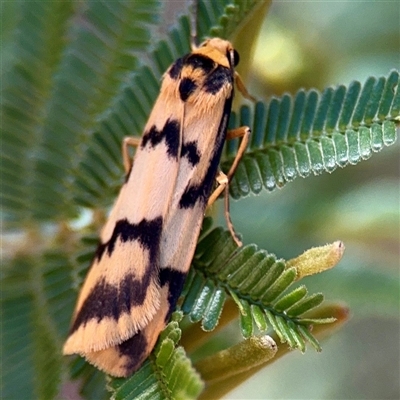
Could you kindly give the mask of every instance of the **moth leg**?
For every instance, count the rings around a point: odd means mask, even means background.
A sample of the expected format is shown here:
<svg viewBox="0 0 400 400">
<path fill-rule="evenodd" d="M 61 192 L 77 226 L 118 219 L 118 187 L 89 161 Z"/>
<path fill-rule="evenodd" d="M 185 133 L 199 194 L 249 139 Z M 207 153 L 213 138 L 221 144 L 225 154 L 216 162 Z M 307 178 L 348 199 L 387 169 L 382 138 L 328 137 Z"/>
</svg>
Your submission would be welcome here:
<svg viewBox="0 0 400 400">
<path fill-rule="evenodd" d="M 226 138 L 228 140 L 234 139 L 240 137 L 242 137 L 237 153 L 227 175 L 229 181 L 230 181 L 235 172 L 240 161 L 243 155 L 246 150 L 249 140 L 251 132 L 250 128 L 246 126 L 242 126 L 228 131 Z"/>
<path fill-rule="evenodd" d="M 211 195 L 208 200 L 207 207 L 210 207 L 225 189 L 228 186 L 229 180 L 227 175 L 221 171 L 219 171 L 217 176 L 215 178 L 218 184 L 217 188 L 214 191 Z"/>
<path fill-rule="evenodd" d="M 224 206 L 225 210 L 224 213 L 228 228 L 232 236 L 238 247 L 242 247 L 242 243 L 239 239 L 235 231 L 231 220 L 229 208 L 229 182 L 234 174 L 241 159 L 247 147 L 251 131 L 249 127 L 245 126 L 231 130 L 227 132 L 227 141 L 238 137 L 242 137 L 242 139 L 237 153 L 227 175 L 220 170 L 216 178 L 219 185 L 210 196 L 207 206 L 211 206 L 224 190 Z"/>
<path fill-rule="evenodd" d="M 256 102 L 256 98 L 253 97 L 247 90 L 239 74 L 235 71 L 234 77 L 235 79 L 235 83 L 237 88 L 245 98 L 254 102 Z"/>
<path fill-rule="evenodd" d="M 236 139 L 234 138 L 242 137 L 240 145 L 234 160 L 231 166 L 227 175 L 220 170 L 216 178 L 219 185 L 214 191 L 211 195 L 208 201 L 207 206 L 208 207 L 212 205 L 228 184 L 234 174 L 241 159 L 247 147 L 248 142 L 251 131 L 249 127 L 243 126 L 228 131 L 226 136 L 226 140 Z"/>
<path fill-rule="evenodd" d="M 123 163 L 126 175 L 127 174 L 128 174 L 132 167 L 133 162 L 132 161 L 132 157 L 129 152 L 129 146 L 134 147 L 138 147 L 140 143 L 141 139 L 140 138 L 132 137 L 126 137 L 123 139 L 122 146 L 122 151 Z"/>
<path fill-rule="evenodd" d="M 235 230 L 231 219 L 230 212 L 229 191 L 229 184 L 227 184 L 224 191 L 224 212 L 227 225 L 233 239 L 237 245 L 238 247 L 242 247 L 243 243 L 242 242 L 239 238 Z"/>
<path fill-rule="evenodd" d="M 233 224 L 231 220 L 229 208 L 229 180 L 227 175 L 220 170 L 216 178 L 219 185 L 214 191 L 210 197 L 207 206 L 211 206 L 223 191 L 224 193 L 224 212 L 227 225 L 233 239 L 239 248 L 242 246 L 242 243 L 238 237 L 234 229 Z"/>
</svg>

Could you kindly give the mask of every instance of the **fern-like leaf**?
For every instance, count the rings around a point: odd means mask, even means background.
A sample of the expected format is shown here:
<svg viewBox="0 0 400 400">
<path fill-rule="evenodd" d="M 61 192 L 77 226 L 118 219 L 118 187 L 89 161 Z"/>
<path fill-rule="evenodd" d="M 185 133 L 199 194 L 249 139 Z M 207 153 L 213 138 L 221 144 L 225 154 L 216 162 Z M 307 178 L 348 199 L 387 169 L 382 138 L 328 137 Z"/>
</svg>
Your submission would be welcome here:
<svg viewBox="0 0 400 400">
<path fill-rule="evenodd" d="M 62 371 L 62 363 L 60 351 L 61 337 L 65 336 L 69 321 L 69 314 L 72 310 L 74 298 L 74 293 L 71 289 L 71 281 L 69 273 L 71 269 L 65 253 L 53 252 L 40 257 L 31 258 L 23 257 L 16 259 L 3 274 L 2 283 L 6 289 L 2 291 L 1 305 L 2 315 L 1 349 L 2 353 L 2 378 L 4 383 L 2 395 L 6 398 L 24 398 L 27 393 L 35 393 L 37 398 L 54 398 L 57 393 Z M 18 378 L 19 383 L 13 381 Z"/>
<path fill-rule="evenodd" d="M 24 218 L 45 219 L 62 215 L 71 215 L 75 207 L 67 195 L 71 172 L 88 137 L 88 133 L 96 123 L 96 118 L 109 107 L 110 101 L 131 68 L 137 67 L 139 52 L 144 50 L 150 42 L 149 26 L 155 22 L 158 1 L 133 1 L 89 2 L 85 9 L 81 9 L 82 3 L 62 2 L 30 2 L 22 7 L 22 16 L 18 29 L 21 33 L 21 40 L 16 51 L 16 60 L 7 76 L 2 104 L 5 116 L 5 134 L 2 142 L 5 161 L 2 166 L 5 186 L 2 190 L 2 202 L 9 214 L 9 218 L 21 219 L 21 210 Z M 68 19 L 75 14 L 80 14 L 70 25 Z"/>
<path fill-rule="evenodd" d="M 275 256 L 259 249 L 254 245 L 237 248 L 229 232 L 217 227 L 202 237 L 198 245 L 193 263 L 193 267 L 189 275 L 186 285 L 182 311 L 187 314 L 192 322 L 201 322 L 204 330 L 214 330 L 222 311 L 227 293 L 235 300 L 240 311 L 240 323 L 243 337 L 251 337 L 257 328 L 265 332 L 269 325 L 277 333 L 282 342 L 287 342 L 290 347 L 305 351 L 305 342 L 309 341 L 316 349 L 321 350 L 315 339 L 309 340 L 310 336 L 303 334 L 304 326 L 309 326 L 313 323 L 328 323 L 333 321 L 329 319 L 311 321 L 302 319 L 301 315 L 320 305 L 323 300 L 322 294 L 308 295 L 307 289 L 303 286 L 289 290 L 297 275 L 295 268 L 287 268 L 283 260 L 277 260 Z"/>
<path fill-rule="evenodd" d="M 396 131 L 395 118 L 399 116 L 399 101 L 400 96 L 398 71 L 393 70 L 386 78 L 369 78 L 363 86 L 356 80 L 347 87 L 341 85 L 335 88 L 328 88 L 321 93 L 311 90 L 307 92 L 300 90 L 293 98 L 289 95 L 285 95 L 280 98 L 272 98 L 269 103 L 257 102 L 253 116 L 248 106 L 242 106 L 237 123 L 234 115 L 231 126 L 248 125 L 252 127 L 251 145 L 242 160 L 230 186 L 230 193 L 236 199 L 251 193 L 259 193 L 264 187 L 270 191 L 282 186 L 298 177 L 306 177 L 312 174 L 316 175 L 326 172 L 332 172 L 338 167 L 344 167 L 349 164 L 354 165 L 369 158 L 373 152 L 377 152 L 386 146 L 392 145 L 396 139 Z M 227 142 L 223 170 L 227 171 L 237 150 L 237 142 Z"/>
<path fill-rule="evenodd" d="M 30 186 L 34 165 L 33 154 L 32 150 L 40 139 L 40 132 L 45 105 L 51 91 L 51 80 L 65 46 L 64 33 L 67 23 L 73 12 L 72 2 L 65 2 L 34 2 L 18 3 L 19 20 L 13 42 L 13 59 L 7 71 L 3 73 L 2 80 L 1 111 L 2 115 L 1 138 L 1 166 L 2 186 L 0 194 L 0 200 L 3 210 L 9 220 L 22 220 L 28 216 Z"/>
</svg>

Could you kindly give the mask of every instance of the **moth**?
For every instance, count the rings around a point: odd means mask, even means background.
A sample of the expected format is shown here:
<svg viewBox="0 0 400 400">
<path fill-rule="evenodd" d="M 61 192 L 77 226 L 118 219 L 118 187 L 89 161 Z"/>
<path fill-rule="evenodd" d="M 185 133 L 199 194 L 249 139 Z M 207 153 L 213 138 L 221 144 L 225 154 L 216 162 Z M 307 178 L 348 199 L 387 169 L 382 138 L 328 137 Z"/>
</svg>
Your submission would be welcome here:
<svg viewBox="0 0 400 400">
<path fill-rule="evenodd" d="M 240 57 L 229 41 L 213 38 L 193 48 L 192 52 L 175 61 L 164 74 L 160 91 L 140 140 L 133 137 L 125 138 L 122 149 L 126 178 L 106 223 L 101 232 L 99 245 L 77 301 L 68 338 L 62 351 L 65 355 L 78 354 L 100 369 L 113 376 L 126 377 L 138 369 L 151 352 L 161 331 L 165 326 L 175 308 L 193 257 L 205 210 L 225 191 L 226 218 L 232 234 L 238 244 L 229 215 L 228 184 L 248 143 L 250 128 L 243 127 L 228 131 L 227 127 L 232 105 L 235 84 L 245 97 L 251 98 L 235 69 Z M 226 176 L 218 167 L 224 142 L 237 136 L 242 138 L 235 160 Z M 132 162 L 129 151 L 130 145 L 137 148 Z"/>
</svg>

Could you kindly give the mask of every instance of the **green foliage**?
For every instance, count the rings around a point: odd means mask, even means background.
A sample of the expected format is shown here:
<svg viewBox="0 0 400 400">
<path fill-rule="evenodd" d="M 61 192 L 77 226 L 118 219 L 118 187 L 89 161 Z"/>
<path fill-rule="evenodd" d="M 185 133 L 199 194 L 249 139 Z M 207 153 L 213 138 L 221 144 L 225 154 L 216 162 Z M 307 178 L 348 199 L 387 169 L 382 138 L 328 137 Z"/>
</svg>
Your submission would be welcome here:
<svg viewBox="0 0 400 400">
<path fill-rule="evenodd" d="M 353 81 L 347 88 L 342 85 L 335 88 L 329 87 L 321 93 L 315 90 L 306 91 L 302 89 L 295 96 L 285 95 L 280 99 L 272 98 L 268 104 L 261 102 L 257 102 L 253 115 L 249 107 L 243 106 L 240 111 L 240 120 L 232 125 L 247 125 L 253 127 L 251 144 L 238 169 L 230 186 L 230 194 L 237 199 L 252 192 L 257 194 L 264 188 L 271 190 L 281 187 L 298 177 L 306 177 L 312 174 L 317 175 L 327 172 L 332 172 L 338 167 L 356 164 L 371 157 L 373 152 L 377 152 L 396 142 L 396 127 L 394 119 L 399 115 L 400 90 L 398 90 L 399 72 L 393 69 L 387 77 L 377 78 L 371 77 L 362 85 L 357 81 Z M 237 142 L 227 143 L 223 170 L 228 171 L 237 149 Z"/>
<path fill-rule="evenodd" d="M 69 378 L 80 379 L 82 397 L 90 399 L 107 398 L 104 375 L 77 358 L 68 365 L 61 353 L 62 342 L 66 336 L 77 290 L 93 256 L 98 226 L 72 228 L 72 217 L 81 216 L 83 207 L 92 211 L 109 207 L 121 183 L 122 171 L 120 146 L 123 136 L 140 134 L 157 95 L 161 76 L 172 61 L 189 50 L 189 18 L 181 17 L 166 36 L 159 40 L 151 37 L 160 16 L 160 1 L 19 2 L 17 8 L 18 18 L 8 70 L 2 74 L 1 185 L 0 193 L 6 238 L 9 242 L 2 269 L 1 318 L 2 398 L 55 398 Z M 253 128 L 252 142 L 232 182 L 231 195 L 236 198 L 281 186 L 299 176 L 306 177 L 360 162 L 395 141 L 395 120 L 400 111 L 399 73 L 393 70 L 386 78 L 371 78 L 363 85 L 355 81 L 347 87 L 329 88 L 322 93 L 312 90 L 256 103 L 254 110 L 244 105 L 238 117 L 232 116 L 231 125 L 247 124 Z M 221 228 L 210 229 L 211 220 L 206 220 L 180 308 L 194 322 L 200 321 L 204 331 L 212 330 L 217 326 L 226 298 L 231 295 L 239 307 L 241 333 L 245 338 L 271 327 L 289 347 L 304 350 L 307 341 L 319 350 L 319 343 L 307 328 L 314 324 L 330 322 L 329 318 L 309 319 L 303 314 L 322 303 L 322 294 L 309 295 L 305 286 L 291 287 L 297 275 L 294 268 L 286 268 L 285 262 L 252 244 L 237 250 L 228 233 Z M 126 380 L 108 379 L 107 388 L 115 399 L 140 398 L 196 398 L 204 385 L 178 343 L 180 336 L 177 314 L 161 336 L 154 352 L 138 373 Z M 258 1 L 201 1 L 199 11 L 199 38 L 209 34 L 227 37 L 260 5 Z M 234 141 L 227 144 L 222 167 L 227 168 L 238 145 Z"/>
<path fill-rule="evenodd" d="M 210 331 L 215 328 L 222 312 L 226 294 L 230 295 L 238 305 L 240 312 L 240 324 L 243 337 L 247 338 L 255 334 L 255 329 L 262 331 L 267 331 L 269 325 L 278 335 L 282 342 L 287 342 L 291 348 L 297 348 L 305 352 L 305 340 L 309 340 L 312 335 L 303 335 L 303 326 L 309 326 L 315 323 L 322 323 L 333 322 L 332 320 L 306 320 L 299 317 L 317 306 L 324 300 L 322 294 L 308 295 L 307 290 L 303 285 L 288 292 L 297 275 L 295 268 L 286 268 L 284 260 L 277 260 L 275 256 L 259 249 L 254 245 L 248 245 L 238 249 L 229 232 L 220 228 L 216 228 L 203 236 L 198 244 L 191 271 L 186 283 L 184 300 L 182 306 L 182 311 L 189 316 L 191 322 L 201 322 L 203 330 Z M 321 350 L 318 343 L 314 337 L 311 342 L 317 349 Z"/>
<path fill-rule="evenodd" d="M 3 181 L 2 203 L 8 212 L 6 217 L 14 219 L 46 219 L 71 215 L 75 207 L 64 188 L 69 187 L 73 168 L 99 116 L 108 108 L 120 85 L 126 78 L 130 70 L 138 66 L 138 54 L 150 44 L 150 26 L 156 22 L 158 1 L 154 0 L 147 2 L 138 1 L 105 3 L 89 1 L 85 8 L 83 3 L 69 2 L 46 3 L 40 2 L 21 3 L 21 16 L 16 41 L 18 46 L 15 50 L 15 63 L 5 77 L 2 104 L 4 114 L 3 125 L 4 136 L 2 141 Z M 75 14 L 74 24 L 71 19 Z"/>
<path fill-rule="evenodd" d="M 172 315 L 172 320 L 161 334 L 152 355 L 144 364 L 138 372 L 128 379 L 111 379 L 108 386 L 112 393 L 112 398 L 116 400 L 124 400 L 140 398 L 143 399 L 151 399 L 155 398 L 164 399 L 177 399 L 188 400 L 197 398 L 204 385 L 200 377 L 191 366 L 191 362 L 186 356 L 182 347 L 176 347 L 181 335 L 181 331 L 178 323 L 182 318 L 182 313 L 176 312 Z"/>
</svg>

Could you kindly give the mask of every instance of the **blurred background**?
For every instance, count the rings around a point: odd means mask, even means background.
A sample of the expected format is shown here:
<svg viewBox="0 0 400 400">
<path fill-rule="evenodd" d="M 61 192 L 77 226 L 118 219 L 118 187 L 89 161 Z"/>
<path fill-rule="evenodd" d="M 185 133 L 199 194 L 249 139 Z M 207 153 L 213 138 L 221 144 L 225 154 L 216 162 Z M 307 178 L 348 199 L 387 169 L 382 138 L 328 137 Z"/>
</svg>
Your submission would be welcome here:
<svg viewBox="0 0 400 400">
<path fill-rule="evenodd" d="M 316 177 L 297 179 L 280 190 L 247 198 L 231 205 L 231 215 L 237 231 L 241 232 L 245 243 L 255 243 L 280 257 L 291 259 L 308 248 L 341 239 L 347 249 L 340 264 L 332 270 L 303 281 L 311 291 L 322 291 L 327 301 L 341 300 L 351 308 L 351 319 L 342 329 L 322 344 L 323 350 L 320 355 L 309 349 L 304 355 L 294 352 L 260 372 L 256 376 L 226 397 L 230 399 L 296 399 L 301 394 L 303 399 L 399 399 L 400 354 L 399 257 L 400 221 L 399 160 L 400 150 L 398 142 L 365 162 Z M 289 2 L 272 2 L 259 38 L 249 85 L 251 93 L 259 97 L 279 96 L 285 92 L 296 93 L 299 88 L 315 88 L 322 90 L 329 85 L 348 84 L 353 80 L 365 81 L 368 76 L 386 76 L 392 68 L 400 69 L 400 2 L 330 2 Z"/>
<path fill-rule="evenodd" d="M 341 263 L 332 270 L 304 281 L 311 292 L 322 291 L 327 300 L 342 301 L 350 307 L 352 317 L 343 329 L 321 344 L 324 352 L 317 354 L 311 348 L 303 355 L 296 351 L 260 372 L 245 384 L 228 395 L 226 399 L 297 399 L 301 393 L 303 399 L 399 399 L 400 354 L 399 241 L 400 237 L 399 210 L 400 201 L 399 180 L 399 142 L 365 162 L 328 174 L 296 180 L 277 191 L 249 197 L 231 205 L 232 218 L 238 232 L 242 234 L 245 243 L 255 243 L 282 258 L 289 259 L 298 255 L 306 249 L 340 239 L 345 243 L 346 251 Z M 280 96 L 285 92 L 294 94 L 300 88 L 316 88 L 321 90 L 330 85 L 348 84 L 353 80 L 364 82 L 368 76 L 387 75 L 392 68 L 400 69 L 400 2 L 394 1 L 369 2 L 365 1 L 317 2 L 276 1 L 272 5 L 267 16 L 257 45 L 252 72 L 249 76 L 249 90 L 254 96 L 267 99 L 274 95 Z M 0 5 L 1 21 L 0 33 L 1 47 L 0 80 L 10 62 L 11 33 L 16 22 L 15 3 L 2 1 Z M 180 2 L 168 1 L 168 8 L 174 6 L 182 12 Z M 237 322 L 232 331 L 238 334 Z M 174 17 L 166 19 L 172 23 Z"/>
</svg>

